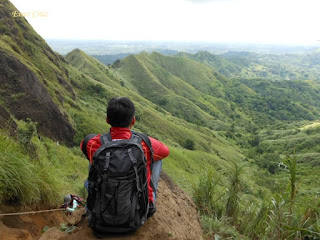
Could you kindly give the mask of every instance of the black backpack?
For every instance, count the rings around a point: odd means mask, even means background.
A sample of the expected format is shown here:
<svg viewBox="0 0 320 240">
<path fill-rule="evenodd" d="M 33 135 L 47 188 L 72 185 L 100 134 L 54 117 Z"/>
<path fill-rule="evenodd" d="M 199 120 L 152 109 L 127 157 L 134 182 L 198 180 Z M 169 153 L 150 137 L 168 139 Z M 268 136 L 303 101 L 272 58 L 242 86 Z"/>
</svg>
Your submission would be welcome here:
<svg viewBox="0 0 320 240">
<path fill-rule="evenodd" d="M 146 165 L 147 163 L 141 143 L 143 139 L 150 149 L 153 154 L 149 138 L 144 134 L 132 132 L 131 139 L 112 141 L 110 133 L 106 134 L 100 136 L 101 146 L 94 154 L 93 159 L 93 163 L 91 166 L 88 179 L 89 185 L 87 202 L 89 225 L 94 230 L 96 234 L 117 233 L 128 233 L 136 230 L 145 223 L 148 214 L 149 204 L 147 178 L 147 170 Z"/>
</svg>

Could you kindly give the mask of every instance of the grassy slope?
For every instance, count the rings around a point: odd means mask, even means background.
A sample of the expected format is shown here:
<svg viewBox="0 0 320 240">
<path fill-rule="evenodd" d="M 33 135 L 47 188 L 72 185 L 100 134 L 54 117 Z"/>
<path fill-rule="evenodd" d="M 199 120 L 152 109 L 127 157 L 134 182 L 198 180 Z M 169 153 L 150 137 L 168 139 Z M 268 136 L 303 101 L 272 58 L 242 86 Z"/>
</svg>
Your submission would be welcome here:
<svg viewBox="0 0 320 240">
<path fill-rule="evenodd" d="M 87 177 L 87 172 L 88 165 L 81 155 L 80 150 L 76 149 L 72 149 L 59 145 L 51 140 L 46 138 L 39 139 L 34 136 L 29 143 L 22 143 L 8 136 L 6 132 L 0 131 L 0 149 L 1 153 L 0 158 L 0 201 L 3 203 L 8 203 L 16 205 L 25 204 L 44 203 L 45 205 L 52 204 L 61 204 L 62 196 L 72 193 L 84 194 L 83 180 Z"/>
<path fill-rule="evenodd" d="M 319 84 L 315 82 L 305 81 L 285 81 L 275 82 L 257 79 L 248 80 L 244 79 L 236 80 L 230 80 L 215 72 L 201 64 L 189 59 L 178 57 L 166 56 L 156 53 L 148 54 L 143 52 L 142 54 L 129 56 L 121 61 L 119 72 L 129 84 L 129 88 L 138 92 L 143 96 L 170 112 L 174 115 L 185 119 L 194 123 L 204 125 L 211 128 L 213 123 L 213 129 L 218 130 L 226 130 L 233 122 L 239 128 L 245 128 L 242 133 L 248 132 L 248 127 L 253 128 L 256 124 L 259 126 L 264 126 L 282 121 L 291 121 L 305 119 L 313 120 L 317 118 L 319 109 L 317 105 L 318 99 Z M 211 119 L 193 106 L 195 105 L 205 112 L 211 114 Z M 186 103 L 188 105 L 188 109 L 183 108 Z M 192 114 L 197 110 L 196 116 Z M 157 88 L 157 92 L 151 91 Z M 183 112 L 178 107 L 185 110 Z"/>
<path fill-rule="evenodd" d="M 138 55 L 128 57 L 121 61 L 121 66 L 118 72 L 125 78 L 130 80 L 136 87 L 138 92 L 148 99 L 170 112 L 174 115 L 185 119 L 194 123 L 203 125 L 218 130 L 225 130 L 232 122 L 231 114 L 235 114 L 239 116 L 237 124 L 246 123 L 251 122 L 248 118 L 236 109 L 232 108 L 231 103 L 218 96 L 225 96 L 225 92 L 224 83 L 219 82 L 215 77 L 216 73 L 202 65 L 190 60 L 176 57 L 167 57 L 156 53 L 150 54 L 143 53 Z M 205 88 L 209 89 L 208 85 L 217 86 L 209 88 L 214 90 L 214 92 L 203 91 Z M 152 90 L 157 89 L 157 91 Z"/>
<path fill-rule="evenodd" d="M 287 173 L 280 174 L 278 178 L 267 177 L 252 164 L 243 161 L 244 157 L 239 149 L 223 138 L 218 133 L 185 121 L 185 115 L 176 116 L 163 106 L 161 102 L 154 102 L 142 96 L 155 92 L 154 88 L 160 91 L 159 98 L 166 92 L 171 97 L 172 92 L 181 99 L 187 99 L 195 104 L 204 94 L 186 81 L 180 78 L 178 73 L 173 73 L 162 67 L 152 59 L 145 55 L 131 56 L 121 62 L 120 69 L 110 69 L 104 70 L 100 64 L 97 70 L 96 64 L 89 64 L 91 58 L 80 52 L 82 61 L 72 63 L 75 67 L 86 66 L 80 70 L 86 74 L 80 75 L 79 83 L 82 87 L 76 90 L 81 107 L 81 111 L 76 111 L 76 116 L 82 116 L 81 120 L 76 120 L 77 125 L 82 124 L 79 128 L 78 140 L 87 133 L 105 131 L 106 127 L 103 117 L 105 113 L 105 105 L 111 97 L 120 95 L 132 98 L 137 107 L 138 120 L 135 130 L 143 131 L 160 139 L 170 146 L 171 154 L 164 162 L 164 168 L 173 178 L 177 182 L 191 194 L 192 187 L 198 180 L 199 176 L 203 175 L 208 169 L 214 169 L 216 178 L 220 179 L 217 195 L 222 197 L 222 202 L 226 200 L 226 192 L 230 181 L 229 177 L 232 171 L 232 160 L 244 166 L 244 173 L 241 180 L 243 184 L 243 193 L 241 197 L 240 208 L 243 213 L 248 205 L 252 206 L 259 201 L 257 197 L 271 197 L 265 187 L 276 186 L 283 189 L 287 182 Z M 251 94 L 246 98 L 260 97 L 260 92 L 244 85 L 222 82 L 220 90 L 223 96 L 225 86 L 231 85 L 226 94 L 237 99 L 235 92 L 240 96 L 243 89 Z M 183 143 L 192 136 L 196 150 L 192 151 L 182 148 Z M 303 184 L 301 192 L 309 195 L 312 200 L 312 188 L 304 188 L 305 184 L 311 181 L 308 177 Z M 149 90 L 139 89 L 141 81 L 144 85 L 151 86 Z M 222 107 L 225 100 L 221 100 L 222 106 L 213 105 L 215 108 Z M 102 79 L 108 79 L 108 84 L 104 83 Z M 99 78 L 96 77 L 99 70 Z M 77 59 L 76 51 L 74 58 Z M 224 111 L 219 111 L 222 115 Z M 88 61 L 85 65 L 84 61 Z M 94 123 L 93 127 L 90 123 Z"/>
<path fill-rule="evenodd" d="M 320 191 L 319 186 L 320 182 L 318 177 L 320 170 L 320 150 L 319 146 L 320 142 L 320 129 L 318 120 L 317 122 L 311 122 L 306 121 L 289 125 L 279 125 L 274 129 L 261 130 L 259 134 L 260 139 L 260 143 L 254 154 L 254 159 L 263 163 L 275 164 L 275 173 L 269 177 L 277 181 L 284 181 L 288 178 L 287 173 L 283 166 L 279 165 L 287 156 L 295 156 L 297 159 L 297 166 L 298 182 L 299 200 L 312 205 L 315 197 Z"/>
<path fill-rule="evenodd" d="M 239 125 L 239 123 L 246 125 L 251 122 L 244 120 L 246 116 L 244 112 L 254 119 L 256 123 L 260 124 L 271 115 L 275 119 L 286 120 L 297 120 L 302 119 L 305 114 L 309 120 L 315 119 L 317 115 L 309 110 L 307 106 L 310 102 L 309 99 L 317 99 L 316 93 L 319 85 L 315 83 L 309 84 L 309 82 L 302 82 L 297 86 L 289 82 L 280 82 L 277 87 L 277 83 L 267 83 L 275 86 L 278 90 L 272 87 L 264 89 L 255 87 L 257 85 L 255 81 L 244 80 L 240 81 L 234 80 L 230 80 L 194 61 L 176 57 L 163 56 L 157 53 L 153 53 L 148 57 L 163 68 L 193 86 L 207 97 L 210 96 L 219 98 L 221 102 L 223 99 L 226 104 L 216 104 L 219 102 L 210 102 L 224 114 L 222 119 L 228 119 L 232 115 L 238 116 L 234 124 Z M 275 102 L 284 99 L 289 103 L 281 106 Z M 304 96 L 313 90 L 312 97 Z M 298 92 L 304 94 L 303 97 L 297 98 Z M 261 110 L 258 106 L 262 104 L 266 109 Z M 281 95 L 281 91 L 287 93 L 285 96 Z M 233 103 L 237 108 L 233 108 L 233 112 L 231 106 Z M 275 104 L 264 104 L 270 102 L 271 100 Z M 284 111 L 277 115 L 276 111 Z M 268 94 L 265 94 L 261 91 L 268 91 Z M 311 104 L 315 106 L 315 100 Z M 284 115 L 290 116 L 286 119 Z"/>
<path fill-rule="evenodd" d="M 87 111 L 91 110 L 90 106 L 101 113 L 101 118 L 103 122 L 103 118 L 107 100 L 114 96 L 123 95 L 128 96 L 133 99 L 133 100 L 137 106 L 137 117 L 138 115 L 137 127 L 146 131 L 154 134 L 158 137 L 171 141 L 178 144 L 186 139 L 184 132 L 188 129 L 190 132 L 190 136 L 193 136 L 199 143 L 198 148 L 205 150 L 205 142 L 200 140 L 200 138 L 213 141 L 214 144 L 216 141 L 213 133 L 206 136 L 210 130 L 189 123 L 184 120 L 175 117 L 163 109 L 142 97 L 137 91 L 133 91 L 125 86 L 123 87 L 118 84 L 116 79 L 113 85 L 107 85 L 103 84 L 99 85 L 104 89 L 105 93 L 101 94 L 103 101 L 99 102 L 97 97 L 99 97 L 99 93 L 95 94 L 95 93 L 88 94 L 87 89 L 82 89 L 78 96 L 89 106 L 86 106 Z M 104 76 L 102 76 L 104 80 L 112 75 L 112 69 Z M 89 82 L 95 85 L 95 80 L 89 77 Z M 85 61 L 92 57 L 86 56 L 87 57 L 82 59 Z M 102 107 L 93 107 L 96 104 Z M 166 132 L 162 130 L 166 128 Z"/>
<path fill-rule="evenodd" d="M 193 86 L 201 92 L 215 96 L 215 90 L 222 82 L 227 80 L 226 78 L 201 64 L 189 59 L 168 56 L 164 56 L 155 52 L 150 55 L 150 59 L 157 63 L 169 72 L 189 83 L 189 84 Z"/>
<path fill-rule="evenodd" d="M 69 91 L 65 88 L 70 87 L 67 80 L 64 86 L 58 78 L 68 79 L 65 67 L 66 64 L 63 58 L 58 54 L 53 52 L 46 43 L 32 28 L 28 23 L 25 18 L 14 18 L 14 20 L 10 17 L 4 17 L 0 23 L 8 29 L 4 33 L 0 35 L 0 47 L 8 51 L 23 63 L 34 71 L 39 78 L 39 79 L 48 84 L 48 90 L 57 104 L 59 104 L 58 98 L 54 90 L 60 91 L 66 97 L 72 98 L 72 90 Z M 16 10 L 13 5 L 6 3 L 6 13 Z"/>
<path fill-rule="evenodd" d="M 142 97 L 138 94 L 138 90 L 132 89 L 128 89 L 117 84 L 115 88 L 102 84 L 107 96 L 112 93 L 121 95 L 128 96 L 135 102 L 137 109 L 137 113 L 138 119 L 136 128 L 160 139 L 170 146 L 171 152 L 170 156 L 164 162 L 164 168 L 180 185 L 190 192 L 192 191 L 192 184 L 196 182 L 199 176 L 209 168 L 216 168 L 221 177 L 230 170 L 233 161 L 237 162 L 241 164 L 243 157 L 238 148 L 232 145 L 218 134 L 206 128 L 191 124 L 180 118 L 175 117 L 158 105 L 156 105 Z M 87 112 L 97 104 L 97 99 L 93 99 L 86 94 L 80 94 L 87 105 Z M 187 139 L 192 139 L 195 143 L 196 151 L 190 151 L 181 147 Z M 257 186 L 252 182 L 253 176 L 251 180 L 247 180 L 250 189 L 257 194 Z M 91 58 L 87 56 L 82 58 L 83 62 Z M 91 70 L 82 69 L 83 71 L 92 72 Z M 247 169 L 248 174 L 252 176 L 249 169 Z M 111 74 L 112 70 L 104 73 Z M 121 62 L 125 65 L 128 62 Z M 80 65 L 84 66 L 86 64 L 82 63 Z M 100 110 L 103 117 L 102 108 Z M 79 65 L 79 61 L 75 63 Z M 227 180 L 223 182 L 227 184 Z M 90 66 L 88 63 L 86 66 Z"/>
</svg>

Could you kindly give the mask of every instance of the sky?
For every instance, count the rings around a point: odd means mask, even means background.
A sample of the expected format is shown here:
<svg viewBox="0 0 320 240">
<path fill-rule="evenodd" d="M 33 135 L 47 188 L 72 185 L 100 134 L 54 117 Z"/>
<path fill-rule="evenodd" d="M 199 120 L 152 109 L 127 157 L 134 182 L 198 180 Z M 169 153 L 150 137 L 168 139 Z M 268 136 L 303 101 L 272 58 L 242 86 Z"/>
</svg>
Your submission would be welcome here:
<svg viewBox="0 0 320 240">
<path fill-rule="evenodd" d="M 262 43 L 313 44 L 320 43 L 320 16 L 319 12 L 320 6 L 320 0 L 92 0 L 88 1 L 82 0 L 10 0 L 22 14 L 27 15 L 27 20 L 44 39 L 96 39 L 113 40 L 178 41 L 197 41 Z"/>
</svg>

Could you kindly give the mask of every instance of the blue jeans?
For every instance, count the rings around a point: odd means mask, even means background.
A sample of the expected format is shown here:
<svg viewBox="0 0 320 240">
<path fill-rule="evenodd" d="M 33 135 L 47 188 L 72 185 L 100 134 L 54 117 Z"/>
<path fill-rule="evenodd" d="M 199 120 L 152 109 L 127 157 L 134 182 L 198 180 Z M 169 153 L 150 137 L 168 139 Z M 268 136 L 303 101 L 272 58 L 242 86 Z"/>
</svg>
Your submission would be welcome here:
<svg viewBox="0 0 320 240">
<path fill-rule="evenodd" d="M 84 185 L 88 193 L 89 182 L 87 178 L 84 183 Z M 88 172 L 90 172 L 91 165 L 89 162 L 88 168 Z"/>
<path fill-rule="evenodd" d="M 153 195 L 154 203 L 155 203 L 157 195 L 158 185 L 159 180 L 162 167 L 162 160 L 157 160 L 159 161 L 155 161 L 153 164 L 151 179 L 152 183 L 153 183 L 154 189 Z M 88 181 L 87 179 L 84 183 L 84 185 L 87 191 L 88 191 Z M 89 172 L 91 166 L 89 162 L 89 164 Z"/>
<path fill-rule="evenodd" d="M 154 190 L 153 194 L 154 204 L 156 201 L 158 187 L 158 184 L 162 167 L 162 160 L 158 160 L 159 161 L 155 161 L 153 164 L 151 179 L 152 182 L 154 186 Z"/>
</svg>

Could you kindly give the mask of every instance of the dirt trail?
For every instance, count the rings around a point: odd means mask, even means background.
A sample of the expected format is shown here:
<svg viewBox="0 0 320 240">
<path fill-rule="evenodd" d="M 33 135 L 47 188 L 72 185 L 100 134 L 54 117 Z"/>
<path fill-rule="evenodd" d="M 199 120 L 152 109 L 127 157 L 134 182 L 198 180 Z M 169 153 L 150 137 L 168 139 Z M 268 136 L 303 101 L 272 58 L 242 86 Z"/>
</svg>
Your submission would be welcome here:
<svg viewBox="0 0 320 240">
<path fill-rule="evenodd" d="M 159 190 L 157 202 L 157 211 L 154 216 L 149 219 L 138 231 L 133 234 L 125 236 L 114 236 L 105 238 L 110 240 L 117 239 L 134 240 L 138 239 L 146 240 L 153 239 L 164 240 L 168 239 L 172 240 L 185 239 L 195 240 L 202 239 L 202 232 L 197 213 L 196 208 L 190 197 L 172 182 L 172 181 L 166 174 L 162 174 L 159 184 Z M 82 216 L 83 211 L 80 210 L 72 216 L 67 218 L 63 212 L 57 212 L 41 214 L 4 217 L 0 218 L 0 239 L 34 239 L 47 240 L 51 239 L 70 240 L 84 240 L 97 239 L 93 234 L 92 230 L 88 226 L 87 219 Z M 69 225 L 76 225 L 77 229 L 70 235 L 60 231 L 58 228 L 62 222 L 69 222 Z M 51 228 L 43 234 L 41 232 L 45 226 L 50 226 Z"/>
<path fill-rule="evenodd" d="M 0 239 L 8 240 L 25 239 L 31 240 L 34 239 L 39 239 L 45 226 L 59 226 L 61 222 L 67 222 L 66 215 L 62 212 L 47 212 L 49 213 L 33 214 L 14 216 L 4 216 L 0 218 Z M 16 212 L 13 208 L 12 209 L 5 212 Z"/>
</svg>

